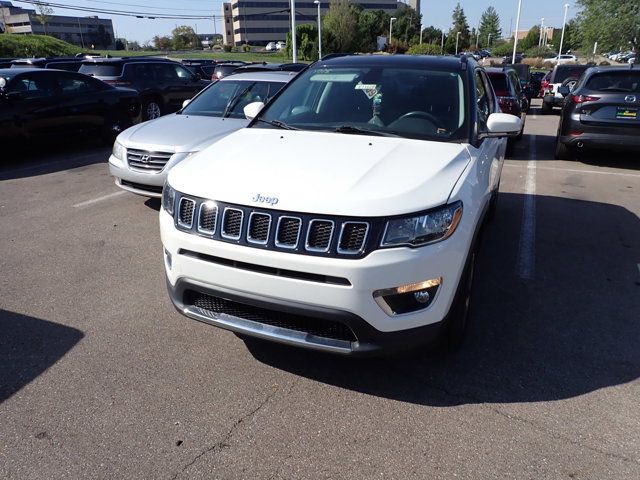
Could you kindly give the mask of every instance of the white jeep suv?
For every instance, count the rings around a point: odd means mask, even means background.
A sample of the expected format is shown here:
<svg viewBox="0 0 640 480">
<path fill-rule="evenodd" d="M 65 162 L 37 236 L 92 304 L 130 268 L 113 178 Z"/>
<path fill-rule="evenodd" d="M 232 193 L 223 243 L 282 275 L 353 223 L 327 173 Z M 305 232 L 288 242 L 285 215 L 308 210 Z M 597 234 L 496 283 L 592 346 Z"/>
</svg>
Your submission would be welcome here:
<svg viewBox="0 0 640 480">
<path fill-rule="evenodd" d="M 257 115 L 249 125 L 217 142 L 214 150 L 206 149 L 171 170 L 164 188 L 160 222 L 168 289 L 175 308 L 188 317 L 247 336 L 341 354 L 362 354 L 413 346 L 441 338 L 453 345 L 461 343 L 466 327 L 478 231 L 496 199 L 508 135 L 517 135 L 521 127 L 520 118 L 502 113 L 485 72 L 471 57 L 369 56 L 357 55 L 321 60 L 299 75 L 260 112 L 261 103 L 245 107 L 248 116 Z"/>
</svg>

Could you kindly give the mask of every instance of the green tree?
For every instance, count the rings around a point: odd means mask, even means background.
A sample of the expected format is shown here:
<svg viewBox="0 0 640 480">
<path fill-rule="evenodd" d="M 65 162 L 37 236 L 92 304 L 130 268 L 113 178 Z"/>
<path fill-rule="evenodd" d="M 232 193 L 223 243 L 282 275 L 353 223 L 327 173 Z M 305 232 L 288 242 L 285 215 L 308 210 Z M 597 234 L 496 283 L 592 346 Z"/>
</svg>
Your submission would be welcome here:
<svg viewBox="0 0 640 480">
<path fill-rule="evenodd" d="M 194 30 L 191 26 L 183 25 L 182 26 L 178 26 L 172 30 L 172 42 L 174 50 L 190 49 L 199 48 L 201 45 L 199 40 Z"/>
<path fill-rule="evenodd" d="M 350 4 L 348 0 L 331 0 L 329 9 L 323 19 L 323 44 L 325 53 L 338 52 L 352 52 L 356 50 L 358 46 L 358 19 L 359 9 Z"/>
<path fill-rule="evenodd" d="M 433 26 L 430 26 L 423 29 L 422 33 L 423 43 L 431 43 L 436 44 L 439 46 L 442 39 L 442 30 L 437 28 Z"/>
<path fill-rule="evenodd" d="M 171 38 L 167 36 L 161 36 L 157 35 L 152 38 L 152 42 L 154 45 L 156 49 L 163 50 L 168 50 L 172 48 L 173 42 Z"/>
<path fill-rule="evenodd" d="M 458 52 L 468 49 L 470 45 L 470 32 L 468 23 L 463 9 L 458 2 L 454 9 L 452 17 L 453 21 L 453 24 L 447 35 L 445 46 L 445 51 L 448 53 L 455 53 L 457 33 L 460 33 L 458 43 Z"/>
<path fill-rule="evenodd" d="M 47 26 L 54 12 L 52 8 L 46 4 L 41 3 L 37 3 L 36 6 L 38 13 L 36 17 L 42 25 L 44 30 L 44 34 L 47 35 Z"/>
<path fill-rule="evenodd" d="M 317 35 L 317 27 L 313 24 L 301 24 L 296 27 L 297 36 L 296 37 L 298 55 L 301 60 L 314 61 L 318 59 Z M 290 58 L 292 55 L 292 46 L 291 35 L 289 32 L 286 36 L 286 44 L 287 54 Z"/>
<path fill-rule="evenodd" d="M 524 38 L 518 42 L 518 51 L 525 51 L 538 46 L 539 41 L 540 37 L 540 27 L 537 25 L 530 29 L 525 38 Z"/>
<path fill-rule="evenodd" d="M 567 22 L 565 29 L 565 34 L 563 44 L 563 52 L 579 50 L 582 46 L 582 38 L 581 25 L 578 19 L 574 18 Z"/>
<path fill-rule="evenodd" d="M 423 55 L 441 55 L 441 50 L 440 45 L 433 44 L 427 43 L 420 44 L 413 45 L 407 50 L 406 54 Z"/>
<path fill-rule="evenodd" d="M 500 17 L 496 10 L 493 6 L 489 6 L 481 15 L 479 30 L 479 47 L 488 47 L 488 41 L 489 37 L 495 41 L 501 37 L 502 31 L 500 27 Z"/>
<path fill-rule="evenodd" d="M 388 14 L 381 10 L 377 10 L 373 11 L 361 11 L 358 17 L 358 35 L 360 40 L 358 50 L 364 52 L 369 52 L 377 50 L 377 36 L 384 36 L 388 35 L 388 29 L 390 18 Z"/>
<path fill-rule="evenodd" d="M 407 4 L 403 3 L 398 3 L 397 11 L 394 15 L 396 19 L 393 25 L 393 36 L 407 44 L 418 43 L 421 23 L 421 15 L 417 14 L 416 10 Z"/>
<path fill-rule="evenodd" d="M 640 2 L 636 0 L 577 0 L 577 4 L 583 8 L 580 14 L 581 34 L 585 48 L 589 51 L 597 40 L 599 51 L 624 49 L 637 49 L 640 41 Z"/>
</svg>

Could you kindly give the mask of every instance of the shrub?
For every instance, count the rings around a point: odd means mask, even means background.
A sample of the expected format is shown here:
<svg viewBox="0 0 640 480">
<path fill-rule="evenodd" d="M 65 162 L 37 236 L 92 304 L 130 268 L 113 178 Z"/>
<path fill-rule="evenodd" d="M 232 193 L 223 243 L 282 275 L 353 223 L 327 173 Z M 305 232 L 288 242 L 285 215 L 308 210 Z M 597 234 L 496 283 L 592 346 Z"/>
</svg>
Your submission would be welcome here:
<svg viewBox="0 0 640 480">
<path fill-rule="evenodd" d="M 511 55 L 513 51 L 513 43 L 511 42 L 506 42 L 499 45 L 494 46 L 491 50 L 493 56 L 495 57 L 499 57 Z"/>
<path fill-rule="evenodd" d="M 606 61 L 602 61 L 598 64 L 601 66 L 610 66 L 611 64 L 611 63 L 605 60 Z"/>
<path fill-rule="evenodd" d="M 387 47 L 387 51 L 390 53 L 400 54 L 404 54 L 408 49 L 409 48 L 407 44 L 394 38 L 393 40 L 392 38 L 391 44 Z"/>
<path fill-rule="evenodd" d="M 233 46 L 230 44 L 224 44 L 222 48 L 223 48 L 224 52 L 226 52 L 228 53 L 232 51 Z"/>
<path fill-rule="evenodd" d="M 68 43 L 46 35 L 25 35 L 3 34 L 0 37 L 0 57 L 35 57 L 58 56 L 70 56 L 80 52 L 79 48 Z"/>
<path fill-rule="evenodd" d="M 245 52 L 250 52 L 251 48 L 250 45 L 245 43 L 245 44 L 242 45 L 242 51 Z"/>
<path fill-rule="evenodd" d="M 413 45 L 407 50 L 406 54 L 419 55 L 441 55 L 441 49 L 440 45 L 430 44 L 424 43 L 420 44 Z"/>
</svg>

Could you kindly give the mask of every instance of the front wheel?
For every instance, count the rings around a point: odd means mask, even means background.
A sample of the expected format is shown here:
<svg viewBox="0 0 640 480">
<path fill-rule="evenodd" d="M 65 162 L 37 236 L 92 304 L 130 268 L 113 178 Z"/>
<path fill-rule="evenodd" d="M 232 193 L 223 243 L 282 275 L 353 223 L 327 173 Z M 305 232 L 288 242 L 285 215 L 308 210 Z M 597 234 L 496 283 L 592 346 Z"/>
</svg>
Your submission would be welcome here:
<svg viewBox="0 0 640 480">
<path fill-rule="evenodd" d="M 151 120 L 159 117 L 162 115 L 162 111 L 160 103 L 157 99 L 151 98 L 152 99 L 147 99 L 143 102 L 142 109 L 142 115 L 144 121 Z"/>
<path fill-rule="evenodd" d="M 457 350 L 462 344 L 467 334 L 469 320 L 470 308 L 475 262 L 476 253 L 474 248 L 470 253 L 454 299 L 450 310 L 445 329 L 443 338 L 445 346 L 448 350 Z"/>
</svg>

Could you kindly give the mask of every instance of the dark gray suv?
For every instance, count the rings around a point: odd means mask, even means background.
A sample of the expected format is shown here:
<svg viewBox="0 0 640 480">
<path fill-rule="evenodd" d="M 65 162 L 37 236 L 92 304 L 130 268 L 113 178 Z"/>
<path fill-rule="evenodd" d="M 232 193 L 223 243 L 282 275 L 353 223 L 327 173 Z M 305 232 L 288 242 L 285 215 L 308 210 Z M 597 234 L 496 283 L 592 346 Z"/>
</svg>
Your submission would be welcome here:
<svg viewBox="0 0 640 480">
<path fill-rule="evenodd" d="M 210 83 L 179 63 L 171 60 L 149 57 L 135 57 L 131 58 L 98 58 L 84 61 L 78 72 L 92 76 L 112 85 L 131 88 L 138 91 L 142 104 L 142 120 L 146 121 L 180 109 L 184 100 L 190 99 Z"/>
<path fill-rule="evenodd" d="M 640 68 L 630 67 L 594 67 L 586 71 L 572 90 L 567 86 L 560 87 L 559 91 L 565 98 L 557 135 L 555 155 L 557 159 L 570 159 L 578 152 L 590 148 L 603 148 L 615 150 L 626 150 L 638 152 L 640 148 Z"/>
</svg>

